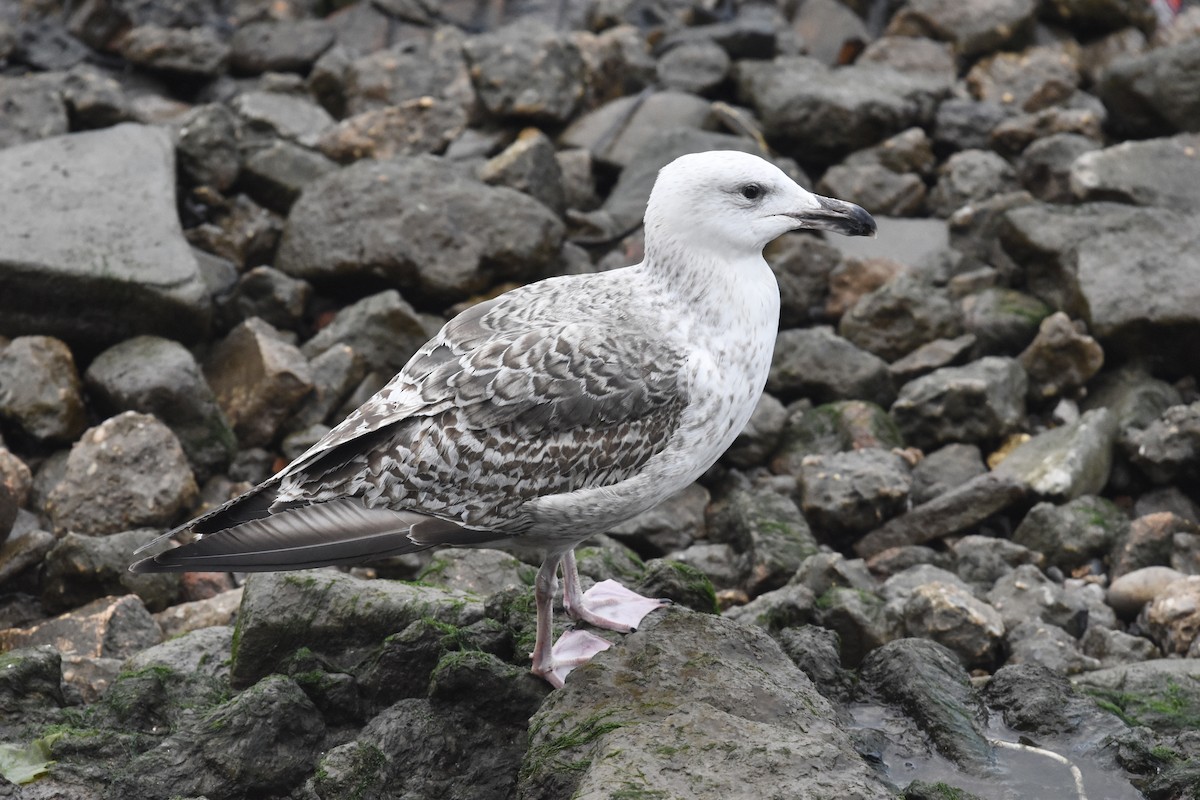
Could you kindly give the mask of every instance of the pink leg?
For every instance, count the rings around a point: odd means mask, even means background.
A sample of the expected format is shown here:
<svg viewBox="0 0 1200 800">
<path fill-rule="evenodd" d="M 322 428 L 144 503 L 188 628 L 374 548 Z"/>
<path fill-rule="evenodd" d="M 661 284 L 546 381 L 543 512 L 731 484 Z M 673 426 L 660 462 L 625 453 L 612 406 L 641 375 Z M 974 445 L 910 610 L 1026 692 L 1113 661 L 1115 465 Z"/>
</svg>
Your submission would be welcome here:
<svg viewBox="0 0 1200 800">
<path fill-rule="evenodd" d="M 582 631 L 566 631 L 552 647 L 553 627 L 553 604 L 556 593 L 557 572 L 562 556 L 547 556 L 535 577 L 536 635 L 534 649 L 531 655 L 532 661 L 531 671 L 557 688 L 562 688 L 567 674 L 576 667 L 586 663 L 596 654 L 611 646 L 609 642 L 593 634 Z"/>
<path fill-rule="evenodd" d="M 576 561 L 573 550 L 563 556 L 564 607 L 572 619 L 603 629 L 626 633 L 632 632 L 645 616 L 654 610 L 671 604 L 671 600 L 648 598 L 631 591 L 614 580 L 600 581 L 585 593 L 581 592 Z"/>
</svg>

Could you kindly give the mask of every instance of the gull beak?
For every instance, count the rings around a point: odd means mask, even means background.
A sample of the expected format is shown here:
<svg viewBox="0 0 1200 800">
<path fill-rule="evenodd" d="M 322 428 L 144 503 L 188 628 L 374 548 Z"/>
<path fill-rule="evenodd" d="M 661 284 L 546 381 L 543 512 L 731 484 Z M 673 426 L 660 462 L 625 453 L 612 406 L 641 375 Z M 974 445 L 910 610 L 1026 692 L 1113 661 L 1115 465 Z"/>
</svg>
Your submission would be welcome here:
<svg viewBox="0 0 1200 800">
<path fill-rule="evenodd" d="M 812 195 L 819 207 L 813 209 L 807 209 L 789 214 L 799 223 L 798 228 L 827 230 L 849 236 L 866 236 L 875 237 L 877 226 L 872 216 L 864 209 L 856 204 L 817 195 Z"/>
</svg>

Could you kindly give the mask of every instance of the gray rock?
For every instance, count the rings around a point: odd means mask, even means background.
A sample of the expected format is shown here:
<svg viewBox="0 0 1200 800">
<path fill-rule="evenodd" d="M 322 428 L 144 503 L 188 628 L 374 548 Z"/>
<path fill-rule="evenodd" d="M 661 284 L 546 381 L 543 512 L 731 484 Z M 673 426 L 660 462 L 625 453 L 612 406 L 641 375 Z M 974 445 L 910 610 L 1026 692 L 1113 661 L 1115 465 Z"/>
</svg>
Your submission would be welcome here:
<svg viewBox="0 0 1200 800">
<path fill-rule="evenodd" d="M 987 102 L 996 102 L 1016 107 L 1026 112 L 1036 112 L 1063 102 L 1072 96 L 1081 80 L 1076 46 L 1056 44 L 1031 47 L 1019 53 L 1003 52 L 983 58 L 972 67 L 966 78 L 968 88 L 976 99 Z"/>
<path fill-rule="evenodd" d="M 202 480 L 227 465 L 236 451 L 237 440 L 191 352 L 176 342 L 158 337 L 144 336 L 127 340 L 105 351 L 95 358 L 85 374 L 89 394 L 103 412 L 113 414 L 125 411 L 136 411 L 154 416 L 169 427 L 178 439 L 194 470 Z"/>
<path fill-rule="evenodd" d="M 1148 476 L 1157 483 L 1166 483 L 1182 477 L 1194 476 L 1200 468 L 1200 402 L 1187 405 L 1171 406 L 1132 440 L 1137 449 L 1130 455 L 1133 462 Z"/>
<path fill-rule="evenodd" d="M 569 35 L 536 25 L 521 24 L 507 27 L 498 31 L 467 38 L 463 48 L 470 74 L 480 101 L 489 114 L 498 118 L 561 123 L 572 118 L 584 96 L 585 63 L 579 49 Z"/>
<path fill-rule="evenodd" d="M 807 456 L 818 454 L 833 454 L 854 449 L 903 447 L 904 443 L 891 417 L 879 406 L 861 401 L 841 401 L 812 408 L 802 407 L 790 412 L 781 440 L 779 449 L 770 464 L 772 471 L 778 474 L 798 475 Z"/>
<path fill-rule="evenodd" d="M 1077 640 L 1061 628 L 1048 623 L 1036 621 L 1024 621 L 1009 630 L 1006 637 L 1009 648 L 1008 664 L 1035 664 L 1051 670 L 1060 675 L 1069 675 L 1100 668 L 1099 660 L 1082 653 Z"/>
<path fill-rule="evenodd" d="M 33 440 L 47 444 L 73 442 L 86 427 L 87 419 L 81 390 L 82 386 L 71 351 L 61 340 L 45 336 L 22 336 L 0 346 L 0 416 Z"/>
<path fill-rule="evenodd" d="M 333 126 L 334 120 L 323 108 L 305 96 L 272 91 L 250 91 L 238 95 L 231 103 L 232 109 L 242 118 L 248 130 L 277 137 L 297 143 L 306 147 L 313 147 L 327 130 Z"/>
<path fill-rule="evenodd" d="M 626 544 L 632 545 L 640 552 L 670 553 L 690 546 L 694 540 L 704 538 L 706 534 L 705 512 L 710 499 L 708 491 L 698 483 L 694 483 L 679 492 L 667 498 L 654 507 L 608 531 L 608 535 Z"/>
<path fill-rule="evenodd" d="M 280 338 L 279 333 L 267 323 L 257 318 L 252 318 L 240 324 L 215 346 L 205 361 L 204 372 L 218 403 L 243 446 L 265 446 L 274 440 L 283 423 L 311 390 L 312 380 L 308 361 L 297 348 Z"/>
<path fill-rule="evenodd" d="M 242 131 L 242 121 L 226 105 L 213 103 L 196 107 L 182 117 L 175 132 L 175 143 L 179 168 L 183 175 L 196 184 L 211 186 L 219 191 L 226 191 L 231 188 L 239 175 L 242 159 L 239 141 Z"/>
<path fill-rule="evenodd" d="M 918 212 L 925 201 L 925 183 L 920 176 L 909 172 L 899 173 L 877 164 L 867 164 L 860 166 L 839 165 L 829 169 L 817 185 L 818 192 L 858 204 L 872 213 L 898 217 L 912 216 Z"/>
<path fill-rule="evenodd" d="M 734 605 L 724 611 L 723 616 L 744 625 L 752 625 L 774 633 L 790 628 L 817 622 L 816 598 L 811 590 L 801 585 L 789 584 L 779 589 L 764 593 L 743 605 Z"/>
<path fill-rule="evenodd" d="M 901 639 L 890 643 L 871 654 L 862 671 L 863 680 L 870 689 L 889 704 L 898 707 L 932 742 L 937 751 L 966 771 L 978 773 L 988 771 L 994 760 L 992 749 L 984 732 L 985 710 L 972 688 L 969 676 L 951 651 L 935 643 L 918 639 Z"/>
<path fill-rule="evenodd" d="M 984 692 L 989 707 L 1001 712 L 1005 723 L 1011 728 L 1040 737 L 1070 736 L 1075 739 L 1073 750 L 1077 752 L 1094 752 L 1109 747 L 1108 738 L 1124 731 L 1125 725 L 1115 714 L 1097 707 L 1087 691 L 1078 691 L 1098 672 L 1086 673 L 1069 682 L 1067 678 L 1045 667 L 1033 664 L 1004 666 L 997 671 Z"/>
<path fill-rule="evenodd" d="M 949 86 L 942 77 L 929 73 L 904 74 L 874 65 L 844 67 L 832 70 L 816 59 L 801 57 L 780 57 L 772 61 L 745 61 L 738 64 L 735 71 L 741 97 L 759 114 L 767 137 L 788 142 L 814 159 L 828 159 L 875 144 L 886 137 L 915 125 L 929 124 L 938 101 L 947 93 Z"/>
<path fill-rule="evenodd" d="M 1162 654 L 1152 641 L 1146 638 L 1099 626 L 1090 626 L 1080 641 L 1080 648 L 1084 654 L 1098 661 L 1101 669 L 1127 664 L 1133 664 L 1160 658 Z"/>
<path fill-rule="evenodd" d="M 1000 578 L 1022 564 L 1032 564 L 1041 568 L 1045 558 L 1039 553 L 1006 539 L 977 535 L 966 535 L 953 544 L 954 568 L 958 576 L 968 583 L 985 588 L 990 588 Z"/>
<path fill-rule="evenodd" d="M 1140 205 L 1165 207 L 1183 211 L 1200 211 L 1200 136 L 1196 134 L 1181 134 L 1175 137 L 1117 144 L 1111 147 L 1083 154 L 1070 167 L 1070 184 L 1074 194 L 1080 200 L 1112 200 Z"/>
<path fill-rule="evenodd" d="M 1195 524 L 1170 512 L 1159 512 L 1136 518 L 1130 524 L 1127 535 L 1120 539 L 1110 556 L 1112 579 L 1143 567 L 1169 565 L 1173 559 L 1176 537 L 1180 534 L 1192 535 L 1198 530 Z"/>
<path fill-rule="evenodd" d="M 767 391 L 761 395 L 749 422 L 722 457 L 723 462 L 742 469 L 764 464 L 775 450 L 787 420 L 787 412 L 783 404 Z"/>
<path fill-rule="evenodd" d="M 1011 451 L 995 469 L 998 474 L 1012 477 L 1028 485 L 1035 494 L 1049 498 L 1073 499 L 1084 495 L 1097 494 L 1107 485 L 1112 465 L 1116 426 L 1114 417 L 1104 409 L 1097 409 L 1086 413 L 1075 422 L 1038 434 Z"/>
<path fill-rule="evenodd" d="M 804 625 L 796 628 L 786 628 L 777 632 L 775 637 L 782 649 L 816 686 L 823 696 L 835 703 L 845 703 L 851 698 L 855 683 L 854 674 L 840 665 L 840 644 L 837 634 L 833 631 L 812 625 Z"/>
<path fill-rule="evenodd" d="M 978 102 L 972 99 L 951 98 L 939 105 L 936 114 L 933 132 L 933 137 L 936 144 L 956 150 L 982 150 L 989 147 L 994 130 L 1005 121 L 1017 113 L 1012 107 L 990 102 Z"/>
<path fill-rule="evenodd" d="M 915 71 L 933 73 L 952 83 L 957 77 L 957 69 L 952 45 L 925 38 L 885 35 L 869 43 L 858 58 L 858 63 L 888 66 L 903 72 L 911 72 Z"/>
<path fill-rule="evenodd" d="M 292 142 L 279 140 L 247 156 L 240 173 L 244 190 L 257 202 L 267 208 L 285 215 L 308 184 L 336 169 L 336 165 L 324 156 Z"/>
<path fill-rule="evenodd" d="M 304 320 L 312 294 L 312 288 L 307 282 L 293 278 L 271 267 L 260 266 L 247 271 L 239 277 L 227 296 L 219 300 L 218 315 L 223 327 L 230 328 L 252 317 L 257 317 L 280 330 L 294 331 L 300 328 Z"/>
<path fill-rule="evenodd" d="M 673 558 L 657 558 L 646 562 L 644 575 L 635 585 L 635 591 L 643 596 L 665 598 L 685 607 L 704 613 L 717 614 L 719 610 L 714 586 L 706 572 Z"/>
<path fill-rule="evenodd" d="M 0 102 L 4 103 L 5 113 L 0 123 L 0 149 L 65 134 L 69 129 L 67 108 L 61 92 L 51 82 L 4 76 L 0 76 Z"/>
<path fill-rule="evenodd" d="M 1122 665 L 1086 673 L 1075 677 L 1072 682 L 1078 690 L 1113 706 L 1130 725 L 1143 725 L 1161 733 L 1173 733 L 1194 728 L 1192 719 L 1200 705 L 1200 683 L 1196 680 L 1200 672 L 1200 661 L 1189 659 L 1158 659 L 1136 664 Z"/>
<path fill-rule="evenodd" d="M 802 396 L 819 403 L 848 399 L 861 399 L 887 406 L 894 398 L 895 392 L 886 362 L 835 334 L 830 327 L 821 327 L 781 331 L 776 340 L 773 361 L 766 390 L 786 400 Z"/>
<path fill-rule="evenodd" d="M 1066 593 L 1063 588 L 1046 577 L 1039 568 L 1031 564 L 1024 564 L 998 579 L 987 595 L 987 601 L 1000 615 L 1006 628 L 1013 628 L 1025 621 L 1040 620 L 1058 626 L 1078 638 L 1088 626 L 1089 614 L 1087 605 L 1079 595 Z"/>
<path fill-rule="evenodd" d="M 537 128 L 527 128 L 521 132 L 513 143 L 499 154 L 488 161 L 481 170 L 480 178 L 490 185 L 502 185 L 528 194 L 541 202 L 557 214 L 562 215 L 567 207 L 562 173 L 555 155 L 554 143 Z"/>
<path fill-rule="evenodd" d="M 581 115 L 567 127 L 559 137 L 560 146 L 586 149 L 597 162 L 620 168 L 628 167 L 647 147 L 667 130 L 684 129 L 696 132 L 711 125 L 713 110 L 710 102 L 693 94 L 679 91 L 665 90 L 641 96 L 616 98 L 594 110 Z"/>
<path fill-rule="evenodd" d="M 169 135 L 155 128 L 126 124 L 103 130 L 60 137 L 0 151 L 0 173 L 6 175 L 7 190 L 0 199 L 0 321 L 0 335 L 45 334 L 97 348 L 144 332 L 191 341 L 207 330 L 211 310 L 207 292 L 181 230 L 176 208 L 174 160 Z"/>
<path fill-rule="evenodd" d="M 335 31 L 324 19 L 301 20 L 274 20 L 267 22 L 253 22 L 239 27 L 232 37 L 229 64 L 234 73 L 259 74 L 265 72 L 307 72 L 320 55 L 335 42 Z"/>
<path fill-rule="evenodd" d="M 78 655 L 96 658 L 125 658 L 162 641 L 162 633 L 140 599 L 133 595 L 101 598 L 68 613 L 24 627 L 0 631 L 0 651 L 51 644 L 63 655 Z"/>
<path fill-rule="evenodd" d="M 942 289 L 931 286 L 917 276 L 902 274 L 883 286 L 863 296 L 840 320 L 838 332 L 852 343 L 889 361 L 900 358 L 920 346 L 936 339 L 953 337 L 962 333 L 960 311 Z"/>
<path fill-rule="evenodd" d="M 1018 177 L 1023 188 L 1042 201 L 1060 203 L 1070 202 L 1074 197 L 1071 180 L 1074 162 L 1083 155 L 1099 149 L 1099 144 L 1092 139 L 1082 135 L 1068 132 L 1055 134 L 1035 140 L 1024 150 L 1017 164 Z"/>
<path fill-rule="evenodd" d="M 88 535 L 103 535 L 145 526 L 169 526 L 194 501 L 197 489 L 193 474 L 178 440 L 172 431 L 152 416 L 128 410 L 88 430 L 70 451 L 62 478 L 49 493 L 44 508 L 59 535 L 69 530 Z"/>
<path fill-rule="evenodd" d="M 40 716 L 49 708 L 63 707 L 68 703 L 63 691 L 61 675 L 61 655 L 51 644 L 10 649 L 0 656 L 0 662 L 5 666 L 0 671 L 0 707 L 5 713 L 4 732 L 7 738 L 11 733 L 8 720 L 15 720 L 21 715 Z"/>
<path fill-rule="evenodd" d="M 873 798 L 888 792 L 853 749 L 848 736 L 833 722 L 835 710 L 764 632 L 715 617 L 668 610 L 657 624 L 643 628 L 572 674 L 565 690 L 552 694 L 530 721 L 531 742 L 522 767 L 519 795 L 529 799 L 602 796 L 618 786 L 668 797 L 771 795 Z M 647 718 L 638 697 L 644 686 L 656 686 L 656 714 Z M 716 745 L 727 751 L 719 763 L 692 756 Z M 566 768 L 573 763 L 587 765 L 580 769 Z"/>
<path fill-rule="evenodd" d="M 952 43 L 958 55 L 967 57 L 985 54 L 1026 36 L 1033 27 L 1037 4 L 1031 0 L 1006 0 L 996 3 L 960 3 L 949 0 L 909 0 L 892 19 L 887 29 L 889 35 L 923 36 Z"/>
<path fill-rule="evenodd" d="M 939 216 L 948 217 L 965 205 L 1019 189 L 1016 173 L 1012 166 L 1000 156 L 992 152 L 972 149 L 953 154 L 939 169 L 937 182 L 929 197 L 930 208 Z"/>
<path fill-rule="evenodd" d="M 1143 607 L 1164 591 L 1172 583 L 1187 576 L 1183 573 L 1168 566 L 1147 566 L 1127 572 L 1114 578 L 1107 591 L 1107 602 L 1120 617 L 1130 619 L 1136 617 Z"/>
<path fill-rule="evenodd" d="M 492 595 L 508 588 L 522 588 L 532 585 L 536 569 L 521 562 L 511 555 L 496 550 L 480 549 L 446 549 L 437 553 L 418 575 L 418 581 L 451 590 L 460 590 L 484 597 Z"/>
<path fill-rule="evenodd" d="M 499 280 L 529 278 L 558 255 L 564 227 L 546 206 L 507 187 L 489 187 L 459 173 L 452 165 L 424 156 L 383 162 L 360 162 L 310 183 L 291 210 L 275 266 L 288 274 L 316 281 L 380 277 L 404 290 L 412 289 L 429 298 L 452 302 L 488 288 Z M 453 223 L 457 219 L 475 220 L 469 230 Z M 420 195 L 426 201 L 415 205 L 405 200 Z"/>
<path fill-rule="evenodd" d="M 432 35 L 400 43 L 384 49 L 367 49 L 366 54 L 355 59 L 338 45 L 328 51 L 314 66 L 313 79 L 315 93 L 340 116 L 353 116 L 369 110 L 400 104 L 427 96 L 450 101 L 466 109 L 475 103 L 475 93 L 463 54 L 464 34 L 454 26 L 443 26 L 435 29 Z"/>
<path fill-rule="evenodd" d="M 387 160 L 399 156 L 409 156 L 424 153 L 441 153 L 467 130 L 468 113 L 460 103 L 442 98 L 423 96 L 386 107 L 366 110 L 339 122 L 324 132 L 316 143 L 316 148 L 325 156 L 340 163 L 348 163 L 364 158 Z"/>
<path fill-rule="evenodd" d="M 1009 477 L 988 473 L 974 478 L 890 521 L 861 539 L 854 546 L 856 554 L 868 559 L 890 548 L 924 543 L 938 538 L 967 530 L 1024 498 L 1028 490 L 1022 483 Z"/>
<path fill-rule="evenodd" d="M 988 472 L 978 447 L 970 444 L 952 443 L 930 453 L 913 467 L 913 483 L 910 495 L 913 504 L 918 505 L 931 501 L 974 478 Z"/>
<path fill-rule="evenodd" d="M 936 339 L 920 346 L 889 364 L 889 371 L 892 375 L 895 383 L 901 385 L 941 368 L 951 366 L 959 366 L 967 362 L 976 344 L 976 337 L 972 334 L 964 334 L 950 339 Z"/>
<path fill-rule="evenodd" d="M 1136 450 L 1138 436 L 1170 407 L 1181 403 L 1181 396 L 1175 388 L 1164 381 L 1152 377 L 1142 369 L 1134 366 L 1102 373 L 1094 379 L 1083 404 L 1083 409 L 1108 408 L 1116 416 L 1119 442 L 1126 451 Z"/>
<path fill-rule="evenodd" d="M 904 602 L 902 609 L 904 627 L 909 635 L 934 641 L 951 651 L 965 664 L 975 666 L 987 666 L 995 660 L 1007 627 L 995 608 L 975 597 L 970 590 L 954 584 L 935 582 L 917 586 Z"/>
<path fill-rule="evenodd" d="M 923 177 L 931 177 L 936 166 L 936 159 L 932 149 L 932 141 L 922 128 L 914 127 L 901 132 L 885 140 L 876 146 L 851 154 L 843 163 L 847 166 L 864 166 L 877 164 L 897 173 L 914 173 Z"/>
<path fill-rule="evenodd" d="M 1167 135 L 1179 131 L 1200 131 L 1200 93 L 1191 90 L 1200 71 L 1200 39 L 1192 39 L 1177 44 L 1119 58 L 1101 73 L 1096 92 L 1108 109 L 1113 127 L 1121 134 L 1144 136 Z"/>
<path fill-rule="evenodd" d="M 310 360 L 313 389 L 311 393 L 305 398 L 289 420 L 284 423 L 284 430 L 290 432 L 305 430 L 315 425 L 333 424 L 341 420 L 332 419 L 338 408 L 343 405 L 363 380 L 368 371 L 363 358 L 352 348 L 343 344 L 334 344 Z"/>
<path fill-rule="evenodd" d="M 110 73 L 91 66 L 82 64 L 70 70 L 63 78 L 61 91 L 76 129 L 94 129 L 108 127 L 135 120 L 132 98 L 125 88 Z"/>
<path fill-rule="evenodd" d="M 790 582 L 794 585 L 804 585 L 817 595 L 823 595 L 833 587 L 846 587 L 865 592 L 873 593 L 880 587 L 862 559 L 848 559 L 839 553 L 822 551 L 809 556 L 803 561 Z"/>
<path fill-rule="evenodd" d="M 731 591 L 744 592 L 741 588 L 747 576 L 747 566 L 731 545 L 722 543 L 696 543 L 684 549 L 670 553 L 668 557 L 673 562 L 685 565 L 703 574 L 710 582 L 716 591 Z"/>
<path fill-rule="evenodd" d="M 819 316 L 830 290 L 830 280 L 840 261 L 839 252 L 826 242 L 814 236 L 802 234 L 786 234 L 769 244 L 763 254 L 770 265 L 779 284 L 781 305 L 780 314 L 780 329 L 787 329 L 800 326 Z"/>
<path fill-rule="evenodd" d="M 152 749 L 129 761 L 110 787 L 114 793 L 135 794 L 148 800 L 161 800 L 181 796 L 228 796 L 243 793 L 265 796 L 283 794 L 303 781 L 318 753 L 326 728 L 318 710 L 294 681 L 284 676 L 270 676 L 199 718 Z"/>
<path fill-rule="evenodd" d="M 904 633 L 900 621 L 894 617 L 882 599 L 872 593 L 859 589 L 835 586 L 824 593 L 815 600 L 816 616 L 814 623 L 837 632 L 842 643 L 842 663 L 849 667 L 856 667 L 873 651 L 888 642 L 900 637 Z"/>
<path fill-rule="evenodd" d="M 1076 31 L 1091 33 L 1116 30 L 1132 26 L 1140 28 L 1146 32 L 1152 31 L 1157 23 L 1153 9 L 1135 0 L 1056 0 L 1042 9 L 1042 13 Z"/>
<path fill-rule="evenodd" d="M 726 51 L 714 42 L 697 41 L 693 42 L 684 42 L 664 52 L 657 60 L 656 73 L 660 82 L 669 89 L 701 95 L 709 94 L 718 88 L 730 74 L 731 61 Z"/>
<path fill-rule="evenodd" d="M 806 460 L 799 475 L 801 504 L 805 515 L 825 538 L 841 541 L 842 537 L 852 536 L 870 531 L 907 508 L 912 479 L 910 466 L 905 459 L 895 453 L 874 448 L 865 448 L 826 456 L 813 456 Z"/>
<path fill-rule="evenodd" d="M 767 489 L 750 491 L 735 490 L 713 512 L 708 522 L 708 536 L 713 541 L 731 543 L 747 565 L 745 587 L 751 596 L 780 587 L 788 581 L 805 558 L 817 551 L 817 545 L 805 517 L 791 499 Z"/>
<path fill-rule="evenodd" d="M 214 596 L 173 605 L 153 615 L 168 641 L 194 631 L 230 626 L 234 623 L 243 593 L 242 587 L 221 591 Z"/>
<path fill-rule="evenodd" d="M 951 442 L 981 442 L 997 439 L 1014 432 L 1024 423 L 1027 379 L 1017 360 L 997 357 L 987 357 L 966 366 L 944 368 L 903 385 L 891 412 L 907 441 L 924 448 Z"/>
<path fill-rule="evenodd" d="M 120 55 L 131 63 L 150 69 L 192 78 L 211 78 L 223 71 L 229 55 L 229 47 L 212 28 L 202 27 L 176 28 L 149 24 L 136 27 L 121 37 L 119 47 Z"/>
<path fill-rule="evenodd" d="M 332 321 L 303 345 L 301 352 L 310 359 L 315 359 L 336 346 L 349 346 L 369 370 L 378 370 L 388 373 L 397 373 L 428 338 L 420 319 L 412 307 L 393 289 L 365 298 L 339 311 Z"/>
<path fill-rule="evenodd" d="M 976 337 L 975 353 L 982 355 L 1014 355 L 1022 351 L 1034 339 L 1040 324 L 1050 313 L 1050 309 L 1040 300 L 1028 294 L 1010 289 L 990 288 L 963 299 L 964 327 Z"/>
<path fill-rule="evenodd" d="M 133 552 L 139 547 L 150 542 L 161 533 L 156 529 L 139 529 L 100 537 L 82 535 L 70 532 L 58 540 L 46 556 L 43 570 L 40 600 L 49 613 L 59 613 L 102 597 L 130 593 L 138 595 L 150 611 L 160 611 L 178 600 L 181 589 L 180 574 L 165 573 L 136 575 L 128 571 Z"/>
<path fill-rule="evenodd" d="M 1068 572 L 1097 558 L 1106 556 L 1118 539 L 1126 534 L 1129 524 L 1126 515 L 1109 500 L 1085 494 L 1061 506 L 1043 502 L 1031 509 L 1014 532 L 1012 538 L 1014 542 L 1044 554 L 1049 565 L 1056 566 Z"/>
<path fill-rule="evenodd" d="M 817 59 L 830 66 L 835 66 L 848 62 L 846 54 L 860 50 L 873 38 L 861 16 L 848 5 L 832 0 L 806 0 L 794 14 L 792 27 L 805 46 L 808 55 Z"/>
<path fill-rule="evenodd" d="M 234 686 L 247 686 L 273 671 L 283 656 L 305 647 L 344 669 L 356 663 L 388 635 L 423 617 L 462 627 L 483 617 L 482 602 L 461 592 L 386 581 L 367 581 L 329 570 L 300 573 L 254 573 L 247 579 L 237 624 L 237 642 L 231 667 L 231 680 Z"/>
<path fill-rule="evenodd" d="M 1093 338 L 1087 335 L 1085 326 L 1081 322 L 1073 321 L 1063 312 L 1055 312 L 1041 321 L 1037 336 L 1018 357 L 1029 379 L 1030 399 L 1046 400 L 1077 390 L 1089 381 L 1100 369 L 1104 361 L 1104 351 Z"/>
</svg>

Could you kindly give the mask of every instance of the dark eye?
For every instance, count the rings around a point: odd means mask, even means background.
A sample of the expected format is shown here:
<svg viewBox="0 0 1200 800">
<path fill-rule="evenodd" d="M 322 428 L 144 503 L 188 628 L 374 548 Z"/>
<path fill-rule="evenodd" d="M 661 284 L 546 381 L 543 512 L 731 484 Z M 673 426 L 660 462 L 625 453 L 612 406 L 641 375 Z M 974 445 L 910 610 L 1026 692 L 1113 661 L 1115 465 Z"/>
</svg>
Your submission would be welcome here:
<svg viewBox="0 0 1200 800">
<path fill-rule="evenodd" d="M 763 187 L 755 183 L 751 183 L 745 185 L 740 188 L 740 194 L 748 200 L 758 200 L 764 193 Z"/>
</svg>

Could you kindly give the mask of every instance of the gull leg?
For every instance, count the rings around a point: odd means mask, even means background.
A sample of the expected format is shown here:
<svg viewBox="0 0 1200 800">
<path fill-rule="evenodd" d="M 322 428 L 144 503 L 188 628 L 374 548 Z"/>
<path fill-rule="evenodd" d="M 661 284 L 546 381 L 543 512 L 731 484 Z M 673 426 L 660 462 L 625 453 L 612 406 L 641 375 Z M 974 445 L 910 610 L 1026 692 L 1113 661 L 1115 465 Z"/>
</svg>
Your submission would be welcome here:
<svg viewBox="0 0 1200 800">
<path fill-rule="evenodd" d="M 573 630 L 565 632 L 555 644 L 551 645 L 553 633 L 553 604 L 557 589 L 557 573 L 562 557 L 557 555 L 548 555 L 539 570 L 535 579 L 536 629 L 535 647 L 531 655 L 532 661 L 531 671 L 557 688 L 562 688 L 567 674 L 576 667 L 586 663 L 596 654 L 611 646 L 609 642 L 591 633 Z"/>
<path fill-rule="evenodd" d="M 573 550 L 567 552 L 563 558 L 564 607 L 570 618 L 604 629 L 625 633 L 633 632 L 644 617 L 654 610 L 671 604 L 670 600 L 644 597 L 628 589 L 612 579 L 599 582 L 586 592 L 581 593 L 576 561 Z"/>
</svg>

